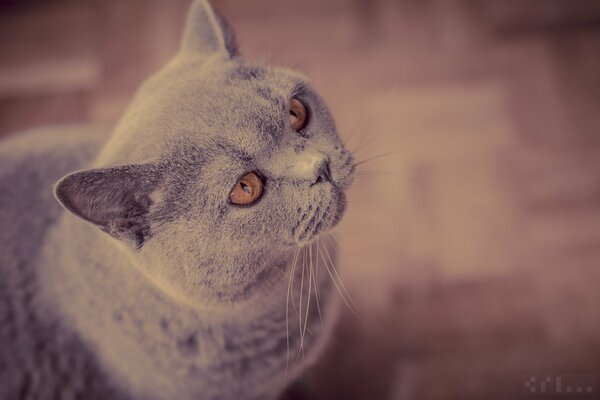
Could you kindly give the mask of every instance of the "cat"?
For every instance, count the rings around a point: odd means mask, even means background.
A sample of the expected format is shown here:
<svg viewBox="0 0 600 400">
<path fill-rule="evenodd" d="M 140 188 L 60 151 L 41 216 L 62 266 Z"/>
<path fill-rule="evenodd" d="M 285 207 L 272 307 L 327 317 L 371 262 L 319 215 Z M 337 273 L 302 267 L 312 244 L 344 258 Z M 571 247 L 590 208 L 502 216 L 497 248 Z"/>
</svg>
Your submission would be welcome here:
<svg viewBox="0 0 600 400">
<path fill-rule="evenodd" d="M 315 361 L 330 337 L 340 302 L 334 286 L 335 245 L 327 236 L 343 215 L 354 170 L 352 157 L 341 141 L 326 105 L 300 73 L 251 63 L 241 60 L 232 31 L 206 0 L 193 1 L 177 56 L 143 84 L 115 129 L 73 127 L 42 128 L 8 138 L 0 145 L 0 399 L 275 399 Z"/>
</svg>

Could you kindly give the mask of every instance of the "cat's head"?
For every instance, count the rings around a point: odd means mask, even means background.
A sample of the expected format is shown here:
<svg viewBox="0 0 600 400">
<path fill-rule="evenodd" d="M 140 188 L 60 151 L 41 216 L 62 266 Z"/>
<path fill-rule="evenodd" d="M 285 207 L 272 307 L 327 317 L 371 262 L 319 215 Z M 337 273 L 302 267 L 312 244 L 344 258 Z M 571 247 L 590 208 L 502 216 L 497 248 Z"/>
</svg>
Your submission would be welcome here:
<svg viewBox="0 0 600 400">
<path fill-rule="evenodd" d="M 333 121 L 323 101 L 302 76 L 289 70 L 249 64 L 240 59 L 231 33 L 206 1 L 195 1 L 190 12 L 181 48 L 174 60 L 143 85 L 97 161 L 97 168 L 72 173 L 61 179 L 55 187 L 56 196 L 65 208 L 125 243 L 136 265 L 161 288 L 182 300 L 195 304 L 229 304 L 248 298 L 277 279 L 296 251 L 333 227 L 342 216 L 346 205 L 345 192 L 352 180 L 353 164 L 351 156 L 339 138 Z"/>
</svg>

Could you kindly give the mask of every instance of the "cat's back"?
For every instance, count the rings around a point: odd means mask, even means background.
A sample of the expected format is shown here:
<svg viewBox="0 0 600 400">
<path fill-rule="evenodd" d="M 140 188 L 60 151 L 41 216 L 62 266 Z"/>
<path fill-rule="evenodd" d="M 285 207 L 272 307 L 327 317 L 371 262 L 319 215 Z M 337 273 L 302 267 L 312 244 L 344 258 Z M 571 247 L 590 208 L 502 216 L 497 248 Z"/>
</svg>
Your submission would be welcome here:
<svg viewBox="0 0 600 400">
<path fill-rule="evenodd" d="M 69 364 L 81 364 L 79 369 L 89 371 L 88 377 L 92 375 L 93 366 L 81 367 L 88 363 L 84 348 L 53 321 L 46 321 L 34 303 L 37 291 L 36 270 L 43 267 L 36 260 L 48 230 L 62 213 L 61 208 L 53 197 L 52 184 L 67 173 L 83 167 L 93 159 L 106 139 L 106 131 L 98 128 L 78 127 L 64 128 L 44 128 L 21 133 L 0 142 L 0 399 L 27 398 L 44 399 L 65 398 L 89 386 L 82 381 L 83 374 L 74 374 L 70 377 L 65 376 L 65 368 L 69 368 Z M 65 354 L 80 354 L 74 358 Z"/>
<path fill-rule="evenodd" d="M 41 128 L 14 135 L 0 142 L 0 223 L 2 227 L 0 231 L 0 270 L 5 269 L 10 257 L 24 260 L 32 257 L 39 246 L 47 227 L 52 224 L 61 212 L 61 208 L 53 197 L 52 186 L 57 180 L 67 173 L 83 167 L 93 159 L 107 137 L 107 130 L 96 127 L 65 127 Z"/>
<path fill-rule="evenodd" d="M 0 140 L 0 185 L 5 189 L 20 189 L 24 187 L 30 188 L 32 185 L 18 185 L 18 179 L 13 179 L 27 177 L 46 181 L 59 178 L 66 173 L 77 167 L 82 166 L 92 161 L 108 138 L 110 130 L 105 127 L 90 125 L 72 126 L 41 127 L 13 134 Z"/>
</svg>

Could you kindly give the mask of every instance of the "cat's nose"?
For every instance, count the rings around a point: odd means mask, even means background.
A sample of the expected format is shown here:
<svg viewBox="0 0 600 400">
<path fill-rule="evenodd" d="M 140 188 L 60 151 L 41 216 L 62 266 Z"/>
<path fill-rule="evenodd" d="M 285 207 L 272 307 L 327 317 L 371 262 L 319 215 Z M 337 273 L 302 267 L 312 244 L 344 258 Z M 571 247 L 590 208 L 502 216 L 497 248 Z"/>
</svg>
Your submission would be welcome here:
<svg viewBox="0 0 600 400">
<path fill-rule="evenodd" d="M 330 163 L 327 156 L 315 150 L 307 149 L 299 154 L 295 153 L 291 154 L 282 152 L 271 159 L 272 167 L 270 172 L 276 175 L 280 174 L 286 178 L 304 182 L 310 185 L 316 184 L 322 182 L 332 182 L 332 176 L 330 167 Z"/>
<path fill-rule="evenodd" d="M 332 181 L 330 168 L 328 159 L 323 159 L 319 165 L 318 166 L 315 173 L 316 178 L 314 183 L 312 184 L 315 184 L 323 182 L 330 182 Z"/>
</svg>

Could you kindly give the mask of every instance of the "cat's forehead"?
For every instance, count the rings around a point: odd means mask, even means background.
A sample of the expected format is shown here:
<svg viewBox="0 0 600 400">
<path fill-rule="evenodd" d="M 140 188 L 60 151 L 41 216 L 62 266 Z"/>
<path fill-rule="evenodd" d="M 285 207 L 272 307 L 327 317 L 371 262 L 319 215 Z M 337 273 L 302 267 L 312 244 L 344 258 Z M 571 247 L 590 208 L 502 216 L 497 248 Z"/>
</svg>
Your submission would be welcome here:
<svg viewBox="0 0 600 400">
<path fill-rule="evenodd" d="M 265 112 L 264 108 L 276 111 L 288 109 L 290 100 L 296 93 L 309 91 L 306 78 L 292 71 L 257 65 L 253 65 L 232 63 L 230 68 L 223 69 L 222 74 L 215 82 L 220 85 L 220 89 L 228 92 L 231 105 L 238 108 L 260 112 Z"/>
<path fill-rule="evenodd" d="M 182 64 L 176 64 L 157 75 L 154 83 L 159 89 L 178 86 L 178 84 L 185 83 L 184 87 L 198 85 L 200 90 L 208 93 L 215 89 L 221 93 L 227 92 L 234 93 L 238 92 L 247 95 L 252 95 L 251 91 L 255 91 L 255 95 L 260 95 L 272 101 L 278 101 L 292 94 L 297 86 L 305 84 L 309 81 L 305 76 L 292 70 L 245 62 L 241 60 L 231 60 L 223 62 L 217 59 L 195 64 L 192 60 Z"/>
<path fill-rule="evenodd" d="M 306 81 L 301 75 L 290 71 L 239 62 L 229 62 L 214 70 L 202 71 L 197 72 L 198 79 L 193 79 L 173 86 L 172 96 L 178 99 L 189 99 L 188 103 L 179 108 L 180 112 L 190 109 L 187 115 L 196 114 L 197 118 L 188 118 L 187 121 L 197 121 L 196 129 L 201 130 L 203 135 L 215 139 L 220 138 L 234 146 L 237 145 L 245 150 L 252 152 L 251 147 L 260 147 L 261 143 L 274 140 L 286 130 L 287 118 L 291 98 L 300 92 L 306 93 L 310 91 Z M 249 145 L 254 139 L 256 146 Z"/>
<path fill-rule="evenodd" d="M 193 141 L 198 148 L 208 148 L 219 142 L 226 143 L 229 148 L 237 148 L 249 154 L 257 154 L 270 147 L 287 128 L 290 99 L 300 91 L 310 93 L 307 82 L 300 74 L 287 70 L 248 64 L 239 61 L 219 62 L 188 63 L 169 67 L 150 80 L 141 90 L 117 129 L 118 143 L 129 156 L 144 159 L 161 158 L 170 152 L 182 141 L 188 142 Z"/>
</svg>

